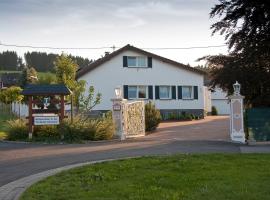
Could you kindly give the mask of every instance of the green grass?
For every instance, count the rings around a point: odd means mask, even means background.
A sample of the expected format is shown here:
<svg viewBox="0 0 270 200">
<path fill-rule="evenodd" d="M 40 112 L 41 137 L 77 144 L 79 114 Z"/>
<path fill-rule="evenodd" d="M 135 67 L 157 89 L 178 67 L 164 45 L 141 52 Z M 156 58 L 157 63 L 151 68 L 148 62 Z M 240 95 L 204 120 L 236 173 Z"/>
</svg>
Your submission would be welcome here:
<svg viewBox="0 0 270 200">
<path fill-rule="evenodd" d="M 49 75 L 55 76 L 55 73 L 49 72 L 38 72 L 38 77 L 45 77 Z"/>
<path fill-rule="evenodd" d="M 159 200 L 172 200 L 176 199 L 191 200 L 223 200 L 227 199 L 232 200 L 263 200 L 270 199 L 269 184 L 270 186 L 270 154 L 204 154 L 200 155 L 181 155 L 158 157 L 146 157 L 98 164 L 86 166 L 67 171 L 61 173 L 43 180 L 32 186 L 22 195 L 21 200 L 86 200 L 90 199 L 97 200 L 105 199 L 112 200 L 140 199 Z"/>
<path fill-rule="evenodd" d="M 55 76 L 55 74 L 51 72 L 38 72 L 38 77 L 43 77 L 48 75 L 52 75 Z M 0 74 L 7 73 L 22 73 L 22 71 L 18 71 L 4 70 L 0 70 Z"/>
<path fill-rule="evenodd" d="M 17 71 L 7 70 L 0 70 L 0 74 L 5 73 L 21 73 L 21 71 Z"/>
</svg>

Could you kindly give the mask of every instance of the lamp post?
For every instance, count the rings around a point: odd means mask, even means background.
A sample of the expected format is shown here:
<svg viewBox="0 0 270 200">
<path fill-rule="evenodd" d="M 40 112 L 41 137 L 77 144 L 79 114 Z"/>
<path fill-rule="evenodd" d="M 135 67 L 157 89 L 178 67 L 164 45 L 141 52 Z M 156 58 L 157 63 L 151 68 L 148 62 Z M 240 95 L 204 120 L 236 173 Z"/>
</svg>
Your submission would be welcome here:
<svg viewBox="0 0 270 200">
<path fill-rule="evenodd" d="M 240 95 L 240 92 L 241 86 L 238 82 L 237 80 L 233 85 L 234 91 L 234 95 Z"/>
<path fill-rule="evenodd" d="M 119 100 L 122 96 L 122 94 L 120 86 L 118 86 L 114 89 L 117 100 L 118 98 Z"/>
</svg>

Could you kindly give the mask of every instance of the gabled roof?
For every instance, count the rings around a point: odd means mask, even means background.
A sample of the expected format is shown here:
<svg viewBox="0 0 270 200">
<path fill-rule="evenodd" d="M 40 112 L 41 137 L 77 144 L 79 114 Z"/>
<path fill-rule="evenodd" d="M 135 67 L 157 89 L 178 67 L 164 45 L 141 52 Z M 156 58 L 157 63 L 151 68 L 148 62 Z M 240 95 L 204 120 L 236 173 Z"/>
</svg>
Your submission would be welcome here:
<svg viewBox="0 0 270 200">
<path fill-rule="evenodd" d="M 46 85 L 34 84 L 30 84 L 26 86 L 21 93 L 22 94 L 27 96 L 38 95 L 42 96 L 47 95 L 67 95 L 71 94 L 71 92 L 68 87 L 67 87 L 63 84 L 54 84 Z"/>
<path fill-rule="evenodd" d="M 146 55 L 146 56 L 154 58 L 163 62 L 168 63 L 180 68 L 203 75 L 205 74 L 205 72 L 201 70 L 194 68 L 191 67 L 175 61 L 169 59 L 155 54 L 151 53 L 135 47 L 128 44 L 128 45 L 125 46 L 103 57 L 99 59 L 87 66 L 77 71 L 76 78 L 80 78 L 80 77 L 98 67 L 107 61 L 118 55 L 123 52 L 127 50 L 133 51 L 138 53 Z"/>
</svg>

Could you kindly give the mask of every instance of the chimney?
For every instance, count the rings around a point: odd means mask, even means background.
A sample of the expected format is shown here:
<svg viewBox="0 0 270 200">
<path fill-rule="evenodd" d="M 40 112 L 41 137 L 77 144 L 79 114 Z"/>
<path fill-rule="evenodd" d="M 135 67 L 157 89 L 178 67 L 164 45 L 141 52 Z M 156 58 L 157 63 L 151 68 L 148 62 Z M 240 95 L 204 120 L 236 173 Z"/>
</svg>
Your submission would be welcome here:
<svg viewBox="0 0 270 200">
<path fill-rule="evenodd" d="M 105 54 L 105 56 L 109 55 L 111 53 L 106 51 Z"/>
</svg>

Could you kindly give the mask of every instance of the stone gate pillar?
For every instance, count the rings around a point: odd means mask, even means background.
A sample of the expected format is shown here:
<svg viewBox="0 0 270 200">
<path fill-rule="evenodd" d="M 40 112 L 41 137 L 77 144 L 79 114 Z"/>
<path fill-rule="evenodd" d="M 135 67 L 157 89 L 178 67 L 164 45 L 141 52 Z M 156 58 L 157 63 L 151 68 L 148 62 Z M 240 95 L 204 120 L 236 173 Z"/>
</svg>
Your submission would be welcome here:
<svg viewBox="0 0 270 200">
<path fill-rule="evenodd" d="M 240 95 L 240 84 L 237 82 L 233 85 L 234 89 L 234 94 L 230 96 L 229 95 L 230 103 L 230 137 L 232 141 L 236 142 L 245 143 L 244 123 L 243 114 L 243 102 L 244 96 Z"/>
<path fill-rule="evenodd" d="M 113 103 L 112 108 L 112 116 L 116 127 L 116 131 L 115 135 L 122 140 L 123 140 L 127 137 L 126 136 L 124 132 L 124 115 L 123 111 L 126 100 L 121 98 L 113 98 L 115 99 L 111 99 L 112 103 Z"/>
</svg>

